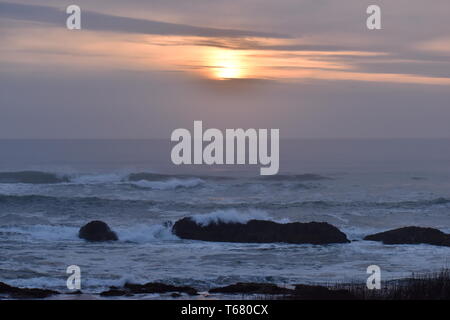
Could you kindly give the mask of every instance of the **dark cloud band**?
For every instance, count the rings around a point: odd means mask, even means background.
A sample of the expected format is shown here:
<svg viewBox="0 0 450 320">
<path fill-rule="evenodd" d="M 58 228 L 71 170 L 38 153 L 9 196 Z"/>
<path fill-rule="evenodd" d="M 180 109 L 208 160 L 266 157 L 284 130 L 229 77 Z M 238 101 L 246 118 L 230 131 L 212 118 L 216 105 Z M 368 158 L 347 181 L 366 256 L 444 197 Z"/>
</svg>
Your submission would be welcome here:
<svg viewBox="0 0 450 320">
<path fill-rule="evenodd" d="M 212 37 L 229 37 L 233 38 L 248 37 L 281 38 L 289 38 L 289 36 L 280 34 L 245 30 L 211 28 L 149 20 L 111 15 L 82 10 L 82 25 L 83 29 L 99 31 L 109 31 L 123 33 L 154 34 L 163 35 L 193 36 Z M 4 2 L 0 2 L 0 18 L 8 18 L 12 19 L 30 21 L 60 25 L 64 28 L 67 15 L 63 9 L 46 6 L 29 5 Z"/>
</svg>

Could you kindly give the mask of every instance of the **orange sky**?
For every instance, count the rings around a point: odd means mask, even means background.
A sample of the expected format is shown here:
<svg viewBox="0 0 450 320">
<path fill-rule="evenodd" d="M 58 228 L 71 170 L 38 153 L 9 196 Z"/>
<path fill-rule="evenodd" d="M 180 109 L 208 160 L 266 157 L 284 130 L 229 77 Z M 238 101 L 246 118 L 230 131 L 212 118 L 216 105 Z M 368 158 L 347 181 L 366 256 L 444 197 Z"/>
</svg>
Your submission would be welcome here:
<svg viewBox="0 0 450 320">
<path fill-rule="evenodd" d="M 312 39 L 279 39 L 248 37 L 238 40 L 231 38 L 215 38 L 195 36 L 126 34 L 91 30 L 69 31 L 61 27 L 36 25 L 24 23 L 15 28 L 4 31 L 0 60 L 6 63 L 13 63 L 42 66 L 62 65 L 68 68 L 93 68 L 140 70 L 166 70 L 179 71 L 212 80 L 237 79 L 265 79 L 281 81 L 292 81 L 309 79 L 342 80 L 450 85 L 450 77 L 433 76 L 411 73 L 364 71 L 351 60 L 356 58 L 360 64 L 369 64 L 378 63 L 389 65 L 401 60 L 388 51 L 371 51 L 362 47 L 360 50 L 342 48 L 338 50 L 314 50 L 314 46 L 327 46 L 324 41 Z M 445 51 L 449 45 L 448 39 L 439 39 L 416 45 L 422 50 L 437 52 Z M 412 65 L 425 62 L 416 59 L 403 59 Z M 295 46 L 307 49 L 294 50 Z"/>
<path fill-rule="evenodd" d="M 366 28 L 366 8 L 370 1 L 352 0 L 341 1 L 285 0 L 276 1 L 262 0 L 201 0 L 189 1 L 167 0 L 76 0 L 82 11 L 82 30 L 67 30 L 65 6 L 60 0 L 17 0 L 10 2 L 0 1 L 0 95 L 1 99 L 0 137 L 45 138 L 59 137 L 80 138 L 167 138 L 173 129 L 192 125 L 192 121 L 202 119 L 208 126 L 220 128 L 280 128 L 281 137 L 308 138 L 450 137 L 450 95 L 450 25 L 448 21 L 449 0 L 433 0 L 433 6 L 422 0 L 379 0 L 382 11 L 382 30 L 371 31 Z"/>
</svg>

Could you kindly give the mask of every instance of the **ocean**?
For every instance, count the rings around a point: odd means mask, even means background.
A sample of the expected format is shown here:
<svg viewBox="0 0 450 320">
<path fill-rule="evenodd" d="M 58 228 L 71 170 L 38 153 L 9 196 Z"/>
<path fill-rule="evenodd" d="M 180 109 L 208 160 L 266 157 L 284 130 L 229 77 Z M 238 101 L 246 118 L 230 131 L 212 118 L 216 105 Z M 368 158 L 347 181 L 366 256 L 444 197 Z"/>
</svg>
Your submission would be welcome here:
<svg viewBox="0 0 450 320">
<path fill-rule="evenodd" d="M 48 288 L 66 292 L 67 266 L 78 265 L 81 269 L 82 292 L 99 293 L 110 286 L 132 282 L 141 283 L 153 281 L 192 286 L 200 290 L 241 282 L 267 282 L 283 284 L 365 281 L 369 275 L 365 272 L 369 265 L 380 265 L 383 280 L 395 279 L 415 273 L 434 271 L 449 266 L 450 248 L 425 245 L 388 245 L 362 240 L 365 235 L 394 228 L 413 225 L 438 228 L 450 233 L 450 140 L 318 140 L 282 140 L 280 144 L 280 173 L 275 176 L 259 176 L 259 166 L 175 166 L 170 163 L 170 140 L 0 140 L 0 281 L 16 286 Z M 319 245 L 220 243 L 179 239 L 172 234 L 168 223 L 193 214 L 207 220 L 244 221 L 254 218 L 286 222 L 326 221 L 341 229 L 353 241 L 348 244 Z M 119 242 L 90 243 L 78 238 L 78 229 L 91 220 L 102 220 L 118 233 Z"/>
</svg>

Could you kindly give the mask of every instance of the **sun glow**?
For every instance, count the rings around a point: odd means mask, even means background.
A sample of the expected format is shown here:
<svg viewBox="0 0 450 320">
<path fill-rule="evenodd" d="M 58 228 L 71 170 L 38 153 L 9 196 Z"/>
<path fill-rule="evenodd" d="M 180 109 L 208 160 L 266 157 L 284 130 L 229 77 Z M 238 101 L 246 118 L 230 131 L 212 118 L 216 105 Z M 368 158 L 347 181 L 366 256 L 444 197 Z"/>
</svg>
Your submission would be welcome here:
<svg viewBox="0 0 450 320">
<path fill-rule="evenodd" d="M 245 77 L 245 68 L 244 63 L 241 56 L 236 52 L 232 50 L 218 50 L 212 54 L 210 64 L 213 71 L 212 76 L 217 79 L 234 79 L 241 78 Z"/>
</svg>

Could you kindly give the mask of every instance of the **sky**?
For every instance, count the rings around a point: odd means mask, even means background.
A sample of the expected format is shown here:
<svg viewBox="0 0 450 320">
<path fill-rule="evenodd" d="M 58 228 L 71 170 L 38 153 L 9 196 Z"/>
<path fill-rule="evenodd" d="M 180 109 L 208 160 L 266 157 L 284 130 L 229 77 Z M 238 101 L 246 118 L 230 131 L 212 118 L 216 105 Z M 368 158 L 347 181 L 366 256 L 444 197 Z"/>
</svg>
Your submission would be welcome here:
<svg viewBox="0 0 450 320">
<path fill-rule="evenodd" d="M 194 120 L 203 120 L 204 127 L 227 128 L 279 128 L 281 138 L 450 138 L 450 1 L 434 0 L 432 4 L 424 0 L 369 1 L 301 0 L 128 0 L 40 0 L 0 1 L 0 139 L 170 139 L 171 132 L 178 127 L 192 129 Z M 366 7 L 375 3 L 381 7 L 382 30 L 368 30 L 366 26 Z M 67 30 L 65 7 L 76 3 L 81 9 L 81 30 Z"/>
</svg>

